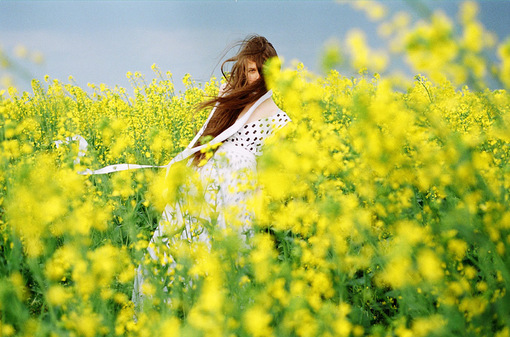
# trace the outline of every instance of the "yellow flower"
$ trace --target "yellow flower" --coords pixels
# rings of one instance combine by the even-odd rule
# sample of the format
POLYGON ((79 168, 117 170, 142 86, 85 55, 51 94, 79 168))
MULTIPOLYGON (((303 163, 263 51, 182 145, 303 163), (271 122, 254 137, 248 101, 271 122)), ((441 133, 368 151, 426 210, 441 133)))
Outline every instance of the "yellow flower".
POLYGON ((272 320, 272 316, 263 308, 259 306, 255 306, 248 309, 243 316, 243 320, 247 331, 253 336, 259 337, 272 335, 272 328, 269 326, 272 320))
POLYGON ((160 329, 158 336, 167 337, 178 336, 180 332, 180 320, 175 317, 165 319, 161 324, 160 329))
POLYGON ((418 254, 417 260, 420 273, 425 280, 433 282, 437 282, 443 278, 444 272, 441 266, 441 261, 433 251, 426 249, 422 249, 418 254))
POLYGON ((460 239, 450 239, 448 242, 448 249, 457 260, 462 260, 464 257, 467 251, 468 247, 466 242, 460 239))
POLYGON ((411 261, 409 257, 403 256, 397 256, 389 260, 389 261, 377 279, 379 283, 389 285, 395 288, 401 288, 409 284, 413 278, 412 277, 411 261))
POLYGON ((46 297, 48 301, 51 305, 57 306, 61 306, 63 305, 69 300, 73 297, 73 295, 71 291, 60 285, 54 285, 49 288, 47 292, 46 297))
POLYGON ((459 304, 459 310, 466 313, 468 318, 471 319, 475 316, 481 315, 485 310, 487 308, 488 302, 487 300, 481 297, 466 297, 461 300, 459 304))
POLYGON ((496 333, 495 336, 496 337, 510 337, 510 329, 507 325, 507 327, 505 327, 501 330, 496 333))
POLYGON ((0 323, 0 332, 2 336, 10 336, 14 335, 16 331, 12 325, 8 324, 4 324, 0 323))
POLYGON ((414 319, 412 323, 412 335, 414 336, 423 337, 427 336, 431 333, 439 334, 442 330, 442 328, 446 325, 447 321, 440 315, 435 314, 427 317, 422 317, 414 319))
POLYGON ((334 323, 334 327, 335 333, 339 336, 344 337, 349 336, 352 330, 353 326, 351 322, 348 319, 344 318, 339 318, 341 319, 337 319, 334 323))

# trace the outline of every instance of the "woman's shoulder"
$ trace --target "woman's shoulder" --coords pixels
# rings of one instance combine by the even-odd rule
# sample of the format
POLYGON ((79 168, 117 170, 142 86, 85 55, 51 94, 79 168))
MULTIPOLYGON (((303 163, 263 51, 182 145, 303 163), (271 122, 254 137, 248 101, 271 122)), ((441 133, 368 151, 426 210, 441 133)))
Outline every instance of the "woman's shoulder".
POLYGON ((278 112, 283 112, 274 102, 272 98, 270 98, 260 104, 255 110, 250 117, 250 118, 247 123, 258 120, 275 116, 278 112))

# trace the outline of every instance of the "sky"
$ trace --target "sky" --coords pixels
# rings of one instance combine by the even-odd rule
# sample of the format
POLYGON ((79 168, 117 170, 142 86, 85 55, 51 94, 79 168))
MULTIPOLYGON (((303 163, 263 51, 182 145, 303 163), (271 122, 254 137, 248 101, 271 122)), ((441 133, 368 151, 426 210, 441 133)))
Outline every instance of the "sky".
MULTIPOLYGON (((69 75, 73 76, 75 82, 84 89, 90 83, 131 88, 125 73, 139 71, 150 81, 154 76, 151 67, 155 63, 163 72, 172 71, 177 91, 183 89, 181 79, 188 72, 199 84, 208 81, 211 76, 220 76, 219 67, 225 52, 237 41, 255 33, 265 36, 274 46, 284 61, 284 66, 290 66, 293 60, 301 61, 312 72, 319 72, 320 53, 327 41, 333 38, 341 41, 350 29, 359 28, 365 31, 372 48, 385 48, 384 41, 376 32, 377 25, 370 21, 363 12, 355 9, 349 1, 160 1, 5 1, 0 1, 0 46, 9 55, 13 55, 17 46, 23 46, 31 53, 36 51, 42 53, 44 61, 40 66, 24 60, 19 62, 27 71, 30 77, 42 80, 46 74, 67 84, 69 75)), ((479 1, 480 10, 479 17, 487 29, 495 32, 500 40, 510 35, 510 1, 492 1, 479 1)), ((440 9, 451 17, 455 17, 460 1, 445 0, 421 1, 433 10, 440 9)), ((388 7, 390 16, 402 10, 410 12, 417 21, 418 15, 405 0, 382 2, 388 7)), ((18 80, 16 84, 22 90, 30 90, 29 81, 18 80)))

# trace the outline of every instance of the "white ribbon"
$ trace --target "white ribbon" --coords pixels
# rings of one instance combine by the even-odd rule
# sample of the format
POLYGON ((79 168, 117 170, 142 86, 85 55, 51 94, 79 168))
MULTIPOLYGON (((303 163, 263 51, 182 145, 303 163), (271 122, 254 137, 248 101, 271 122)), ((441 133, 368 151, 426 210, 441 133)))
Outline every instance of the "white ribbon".
MULTIPOLYGON (((172 165, 177 162, 187 158, 197 152, 206 147, 222 142, 244 126, 256 108, 263 102, 272 96, 272 90, 270 90, 265 94, 259 98, 249 110, 231 126, 218 135, 207 144, 193 147, 203 133, 208 123, 216 110, 218 104, 215 105, 208 118, 202 127, 194 138, 186 148, 186 149, 176 155, 168 164, 161 166, 130 164, 116 164, 107 166, 97 170, 92 170, 88 169, 77 173, 84 175, 93 174, 104 174, 121 171, 144 168, 167 168, 167 174, 172 165)), ((76 135, 71 139, 74 140, 80 139, 80 151, 82 150, 82 139, 85 143, 85 150, 86 152, 87 142, 80 135, 76 135)), ((83 156, 85 153, 79 152, 78 156, 83 156)), ((61 142, 57 146, 63 141, 58 141, 54 143, 61 142)), ((79 158, 77 158, 78 162, 79 164, 79 158)))

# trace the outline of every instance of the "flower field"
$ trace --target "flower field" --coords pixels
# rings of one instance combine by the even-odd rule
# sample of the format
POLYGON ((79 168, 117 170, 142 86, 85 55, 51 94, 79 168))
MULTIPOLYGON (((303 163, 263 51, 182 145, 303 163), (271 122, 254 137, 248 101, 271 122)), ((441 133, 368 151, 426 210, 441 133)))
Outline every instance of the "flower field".
MULTIPOLYGON (((165 206, 179 196, 190 172, 184 165, 175 165, 166 178, 164 169, 146 169, 91 176, 76 173, 118 163, 163 165, 188 145, 210 111, 195 112, 194 107, 208 97, 217 95, 219 84, 215 78, 202 86, 185 76, 185 90, 176 94, 171 74, 153 67, 157 78, 147 84, 142 75, 128 73, 135 92, 129 95, 124 88, 90 85, 89 92, 77 86, 46 78, 44 82, 32 81, 33 93, 4 92, 0 97, 0 336, 510 336, 510 179, 510 95, 506 89, 488 90, 484 77, 490 67, 468 43, 462 55, 469 56, 464 63, 418 45, 426 36, 445 28, 445 18, 438 16, 430 25, 410 31, 406 53, 427 77, 419 75, 405 85, 391 77, 361 71, 359 76, 347 77, 332 69, 322 76, 309 73, 303 65, 279 70, 279 62, 269 63, 267 77, 278 104, 294 120, 269 140, 259 163, 259 190, 249 204, 254 213, 253 236, 247 240, 229 231, 216 231, 210 243, 182 240, 166 248, 174 263, 164 259, 151 265, 143 256, 165 206), (136 309, 131 299, 136 268, 142 262, 152 273, 143 289, 146 295, 142 308, 136 309), (88 141, 87 151, 79 150, 79 142, 67 139, 79 134, 88 141), (472 86, 458 85, 471 79, 472 86)), ((501 46, 501 87, 508 89, 509 42, 501 46)), ((331 49, 323 61, 329 65, 336 57, 331 49)), ((371 65, 351 59, 367 69, 371 65)))

